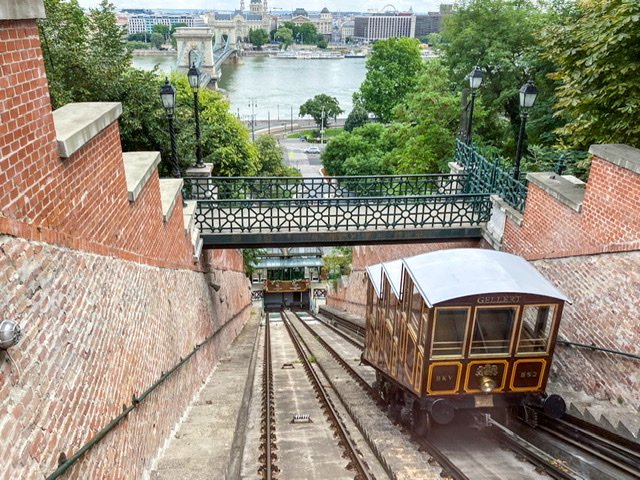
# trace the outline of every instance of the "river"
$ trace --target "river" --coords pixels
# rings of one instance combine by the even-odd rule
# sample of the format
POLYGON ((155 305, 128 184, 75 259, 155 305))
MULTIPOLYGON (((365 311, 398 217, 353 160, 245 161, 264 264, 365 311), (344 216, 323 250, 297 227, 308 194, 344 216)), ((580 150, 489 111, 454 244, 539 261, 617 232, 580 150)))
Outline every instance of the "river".
MULTIPOLYGON (((352 94, 357 90, 364 79, 366 71, 364 58, 356 58, 312 60, 281 59, 270 57, 243 57, 241 64, 225 64, 222 68, 222 77, 219 83, 219 88, 230 101, 232 113, 237 114, 244 120, 250 118, 253 102, 255 118, 265 120, 270 116, 272 121, 288 121, 293 107, 293 117, 297 118, 299 106, 315 95, 323 93, 337 98, 346 116, 352 107, 352 94)), ((175 57, 147 56, 134 58, 133 65, 139 68, 149 70, 157 64, 161 71, 170 71, 175 68, 175 57)))

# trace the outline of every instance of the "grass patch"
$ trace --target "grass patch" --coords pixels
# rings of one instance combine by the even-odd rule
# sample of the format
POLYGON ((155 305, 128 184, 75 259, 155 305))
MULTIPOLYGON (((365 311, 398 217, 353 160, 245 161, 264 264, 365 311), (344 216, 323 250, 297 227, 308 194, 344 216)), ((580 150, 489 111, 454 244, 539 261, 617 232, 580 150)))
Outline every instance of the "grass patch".
MULTIPOLYGON (((316 134, 318 135, 317 138, 321 138, 318 130, 305 130, 303 131, 296 132, 288 135, 287 138, 296 139, 302 136, 308 137, 312 137, 316 134)), ((343 128, 332 128, 326 129, 324 134, 325 138, 335 137, 343 131, 343 128)))

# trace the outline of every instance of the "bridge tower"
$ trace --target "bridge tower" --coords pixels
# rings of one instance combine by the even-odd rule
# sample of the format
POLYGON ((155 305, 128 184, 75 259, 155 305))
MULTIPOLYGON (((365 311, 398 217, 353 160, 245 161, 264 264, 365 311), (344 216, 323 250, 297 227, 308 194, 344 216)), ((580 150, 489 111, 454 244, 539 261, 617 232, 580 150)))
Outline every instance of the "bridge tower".
POLYGON ((177 44, 177 69, 186 73, 193 62, 204 73, 211 78, 215 78, 219 77, 215 67, 212 40, 213 42, 214 30, 208 27, 181 27, 176 29, 174 34, 177 44))

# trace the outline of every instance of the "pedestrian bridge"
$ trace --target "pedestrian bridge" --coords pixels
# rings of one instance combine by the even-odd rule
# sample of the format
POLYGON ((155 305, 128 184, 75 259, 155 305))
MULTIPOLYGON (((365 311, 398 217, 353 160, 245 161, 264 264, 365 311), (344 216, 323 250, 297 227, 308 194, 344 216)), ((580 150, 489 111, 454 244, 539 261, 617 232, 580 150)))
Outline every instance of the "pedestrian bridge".
POLYGON ((256 248, 268 246, 316 246, 424 242, 476 238, 480 238, 482 227, 490 217, 491 207, 489 193, 469 193, 469 178, 462 174, 364 177, 289 177, 285 178, 223 177, 185 178, 185 199, 196 200, 195 222, 200 230, 205 248, 256 248))

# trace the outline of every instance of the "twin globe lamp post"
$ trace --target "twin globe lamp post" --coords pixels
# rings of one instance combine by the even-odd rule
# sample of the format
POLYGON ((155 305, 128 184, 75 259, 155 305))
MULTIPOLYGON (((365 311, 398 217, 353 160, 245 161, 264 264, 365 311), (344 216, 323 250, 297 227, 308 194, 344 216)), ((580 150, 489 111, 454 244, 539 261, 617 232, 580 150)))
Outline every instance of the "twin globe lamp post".
MULTIPOLYGON (((522 155, 522 147, 526 123, 529 111, 534 105, 538 95, 538 91, 531 79, 519 89, 519 101, 521 117, 521 121, 517 143, 515 163, 513 173, 513 178, 518 181, 520 174, 520 166, 522 155)), ((481 85, 483 80, 483 73, 477 65, 472 72, 468 75, 471 92, 471 98, 469 116, 469 120, 467 125, 466 140, 467 144, 470 145, 472 136, 472 122, 475 98, 478 89, 481 85)))
MULTIPOLYGON (((175 117, 176 91, 167 78, 165 84, 161 87, 160 94, 165 111, 168 119, 171 149, 171 156, 170 160, 171 166, 171 173, 174 178, 181 178, 181 173, 179 163, 177 157, 177 151, 174 121, 175 117)), ((196 160, 195 167, 200 168, 206 167, 203 158, 201 142, 201 134, 199 116, 199 102, 200 72, 193 63, 187 73, 187 77, 194 96, 194 109, 195 125, 196 147, 196 160)), ((217 81, 214 77, 213 82, 217 81)))
POLYGON ((483 72, 477 65, 469 75, 469 83, 471 91, 471 98, 469 116, 466 135, 467 144, 471 146, 472 128, 472 121, 474 108, 475 98, 477 91, 481 85, 483 80, 483 72))
POLYGON ((530 78, 527 83, 522 86, 519 91, 519 101, 521 113, 521 121, 517 143, 516 156, 513 174, 514 180, 519 180, 520 172, 520 163, 522 155, 522 148, 523 140, 528 113, 535 103, 538 93, 539 92, 530 78))

